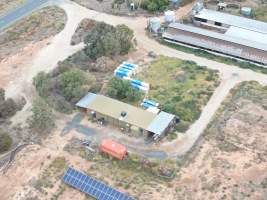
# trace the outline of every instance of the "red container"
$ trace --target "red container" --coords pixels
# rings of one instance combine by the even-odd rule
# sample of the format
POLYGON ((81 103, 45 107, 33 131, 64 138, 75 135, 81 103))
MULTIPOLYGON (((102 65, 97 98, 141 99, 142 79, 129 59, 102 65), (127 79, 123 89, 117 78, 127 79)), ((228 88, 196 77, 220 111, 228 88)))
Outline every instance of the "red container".
POLYGON ((104 139, 102 142, 100 147, 100 151, 108 154, 120 160, 123 160, 127 154, 127 148, 125 146, 115 142, 113 140, 109 139, 104 139))

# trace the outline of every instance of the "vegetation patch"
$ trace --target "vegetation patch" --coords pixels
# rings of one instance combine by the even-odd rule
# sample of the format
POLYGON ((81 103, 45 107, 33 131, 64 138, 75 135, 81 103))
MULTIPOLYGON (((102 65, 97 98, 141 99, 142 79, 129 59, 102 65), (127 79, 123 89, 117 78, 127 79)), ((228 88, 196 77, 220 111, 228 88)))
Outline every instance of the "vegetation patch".
POLYGON ((54 116, 51 108, 43 99, 39 98, 38 98, 34 100, 32 108, 32 115, 29 120, 29 125, 33 132, 42 133, 49 133, 55 125, 54 120, 54 116))
POLYGON ((31 15, 20 20, 13 25, 5 31, 0 33, 0 60, 5 59, 8 55, 15 54, 26 46, 31 42, 37 42, 45 39, 58 33, 64 28, 66 20, 65 12, 61 8, 54 6, 50 6, 35 12, 31 15))
MULTIPOLYGON (((233 134, 228 130, 225 129, 227 123, 234 118, 236 120, 238 120, 247 125, 252 125, 252 123, 256 130, 257 126, 261 127, 263 122, 263 124, 267 123, 266 116, 261 116, 264 114, 256 114, 256 112, 263 112, 267 110, 267 87, 262 87, 259 83, 250 81, 252 82, 242 82, 239 86, 232 89, 230 94, 224 102, 209 125, 205 132, 205 137, 208 139, 215 138, 217 142, 219 149, 225 151, 230 151, 230 152, 239 150, 243 146, 238 145, 246 138, 239 138, 238 134, 233 134), (253 112, 249 113, 245 110, 247 105, 254 105, 253 112)), ((246 144, 246 148, 258 149, 262 149, 260 143, 263 138, 257 138, 254 134, 254 142, 250 144, 246 144)), ((241 133, 244 133, 248 131, 248 128, 244 127, 244 130, 237 130, 241 133)), ((267 131, 259 128, 258 135, 262 131, 267 131)))
POLYGON ((237 60, 233 58, 226 57, 215 55, 213 54, 200 49, 196 49, 188 47, 182 46, 183 45, 169 43, 165 41, 161 41, 161 43, 177 50, 187 53, 194 54, 194 55, 206 58, 210 60, 212 60, 230 65, 234 65, 245 69, 250 69, 254 71, 262 73, 267 74, 267 69, 263 67, 261 67, 255 64, 244 61, 237 60))
POLYGON ((153 62, 149 68, 137 75, 137 78, 150 84, 149 94, 148 98, 160 103, 161 108, 165 111, 176 115, 181 118, 181 123, 176 128, 177 131, 182 132, 186 131, 191 123, 192 124, 200 116, 203 106, 205 106, 216 87, 219 85, 219 76, 217 72, 198 65, 191 61, 183 61, 179 59, 166 57, 162 56, 153 62))
POLYGON ((26 103, 24 98, 22 98, 17 101, 11 98, 6 98, 5 95, 5 90, 1 88, 0 89, 0 122, 5 120, 14 115, 15 115, 16 112, 22 109, 25 104, 26 103))
POLYGON ((72 55, 62 62, 58 62, 58 67, 49 73, 40 72, 34 79, 33 83, 39 95, 46 100, 47 103, 58 111, 65 113, 71 113, 76 102, 85 95, 88 91, 96 93, 101 90, 112 76, 115 67, 118 65, 120 57, 128 53, 132 47, 133 32, 125 25, 119 25, 114 27, 101 22, 96 24, 87 34, 84 41, 86 45, 84 49, 72 55))
POLYGON ((141 4, 141 7, 145 10, 149 10, 147 11, 154 12, 159 11, 161 12, 167 9, 168 5, 169 5, 169 1, 167 0, 143 0, 141 4))
POLYGON ((1 154, 9 150, 12 144, 12 139, 7 133, 3 133, 1 130, 0 135, 0 154, 1 154))
POLYGON ((90 161, 90 167, 87 172, 94 177, 116 187, 125 189, 138 196, 142 194, 147 191, 150 191, 159 187, 164 187, 169 186, 169 182, 173 180, 178 169, 175 161, 169 160, 162 161, 158 160, 149 160, 134 154, 129 155, 122 161, 112 158, 107 155, 96 152, 93 153, 86 150, 83 146, 68 144, 64 149, 72 154, 77 155, 77 154, 86 160, 90 161))
POLYGON ((258 7, 254 10, 254 17, 257 21, 258 20, 262 21, 267 22, 267 5, 262 5, 258 7))
POLYGON ((114 78, 111 79, 108 84, 107 93, 110 97, 127 102, 136 102, 140 100, 142 95, 143 94, 139 91, 138 91, 132 87, 130 81, 125 80, 114 77, 114 78))
POLYGON ((85 18, 87 19, 83 19, 80 23, 73 36, 72 37, 71 41, 71 45, 76 45, 84 41, 84 39, 90 30, 96 25, 96 21, 89 19, 85 18))
MULTIPOLYGON (((67 167, 67 162, 65 158, 66 157, 56 157, 51 163, 40 175, 38 179, 33 182, 33 187, 39 192, 44 195, 45 195, 49 192, 45 191, 48 190, 50 188, 54 188, 55 184, 60 180, 68 166, 67 167)), ((56 199, 62 194, 65 189, 63 186, 59 186, 58 190, 56 192, 53 196, 52 199, 56 199)))
POLYGON ((101 22, 92 28, 92 29, 87 35, 85 38, 84 43, 85 41, 86 46, 84 50, 85 54, 94 60, 102 56, 112 56, 123 55, 127 54, 132 47, 133 31, 130 29, 125 25, 119 25, 115 27, 101 22))

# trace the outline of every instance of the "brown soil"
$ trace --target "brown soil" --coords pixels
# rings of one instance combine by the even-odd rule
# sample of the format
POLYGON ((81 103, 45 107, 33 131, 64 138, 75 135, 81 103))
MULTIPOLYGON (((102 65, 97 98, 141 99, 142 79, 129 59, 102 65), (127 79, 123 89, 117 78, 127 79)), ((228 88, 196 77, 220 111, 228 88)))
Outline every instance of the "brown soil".
POLYGON ((62 9, 52 6, 54 7, 47 7, 41 10, 36 12, 29 16, 19 21, 6 30, 0 33, 0 61, 7 58, 8 56, 16 54, 22 51, 28 44, 36 42, 41 41, 55 35, 63 29, 65 24, 66 18, 65 13, 62 9))
POLYGON ((83 19, 80 23, 78 27, 72 37, 71 41, 71 45, 76 45, 82 42, 83 42, 84 39, 88 32, 95 26, 96 22, 96 21, 88 19, 83 19))
POLYGON ((197 146, 189 156, 191 159, 187 160, 188 165, 183 167, 179 174, 180 178, 176 182, 177 191, 176 196, 178 199, 183 197, 187 199, 258 199, 265 200, 267 192, 266 186, 263 183, 265 178, 267 181, 267 151, 266 147, 267 143, 267 109, 262 106, 267 104, 267 89, 257 84, 253 83, 245 83, 240 86, 238 90, 232 91, 232 95, 224 105, 225 109, 220 111, 207 130, 204 138, 199 142, 197 146), (248 94, 241 94, 246 91, 248 94))

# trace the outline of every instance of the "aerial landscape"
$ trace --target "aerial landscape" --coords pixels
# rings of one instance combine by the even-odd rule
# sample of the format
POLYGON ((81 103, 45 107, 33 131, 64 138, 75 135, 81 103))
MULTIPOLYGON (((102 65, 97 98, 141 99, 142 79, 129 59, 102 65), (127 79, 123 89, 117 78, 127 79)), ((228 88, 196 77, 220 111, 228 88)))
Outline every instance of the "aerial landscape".
POLYGON ((0 0, 0 200, 184 200, 267 200, 267 0, 0 0))

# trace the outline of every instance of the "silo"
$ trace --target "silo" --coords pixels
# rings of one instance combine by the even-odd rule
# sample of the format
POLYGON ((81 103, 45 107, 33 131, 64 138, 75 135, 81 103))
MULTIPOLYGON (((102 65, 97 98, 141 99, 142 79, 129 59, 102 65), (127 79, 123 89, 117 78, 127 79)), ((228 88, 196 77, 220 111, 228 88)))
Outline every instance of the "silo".
POLYGON ((173 11, 167 10, 169 11, 165 11, 164 16, 165 21, 166 23, 170 23, 175 22, 175 12, 173 11))
POLYGON ((161 18, 155 17, 151 18, 149 20, 149 27, 150 31, 155 32, 153 33, 157 33, 161 26, 160 19, 161 18))

